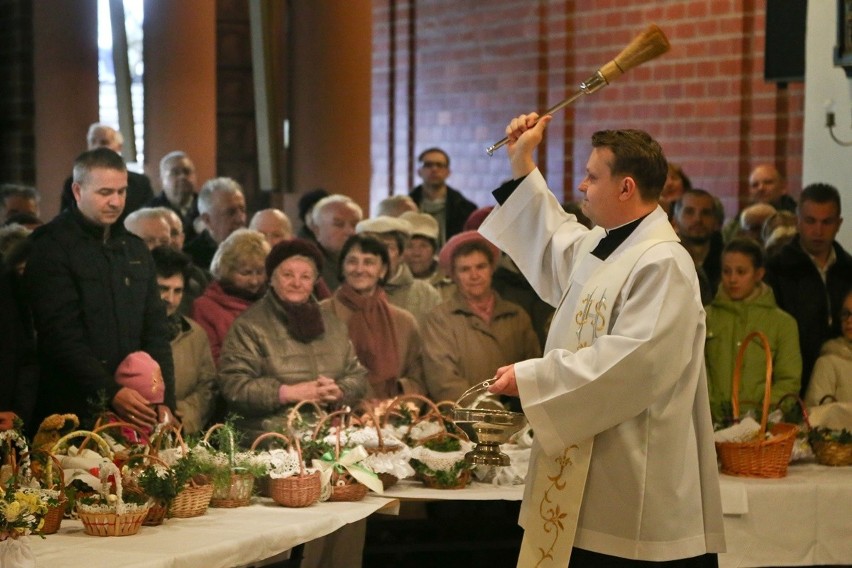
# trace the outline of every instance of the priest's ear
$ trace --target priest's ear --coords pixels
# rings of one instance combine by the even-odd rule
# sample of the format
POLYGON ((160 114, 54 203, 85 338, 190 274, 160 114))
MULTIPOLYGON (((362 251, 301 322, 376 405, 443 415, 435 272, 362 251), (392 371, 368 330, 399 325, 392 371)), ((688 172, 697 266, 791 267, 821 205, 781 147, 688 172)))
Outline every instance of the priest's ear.
POLYGON ((624 202, 632 200, 635 196, 639 195, 639 189, 634 179, 630 176, 625 176, 621 181, 619 196, 619 200, 624 202))

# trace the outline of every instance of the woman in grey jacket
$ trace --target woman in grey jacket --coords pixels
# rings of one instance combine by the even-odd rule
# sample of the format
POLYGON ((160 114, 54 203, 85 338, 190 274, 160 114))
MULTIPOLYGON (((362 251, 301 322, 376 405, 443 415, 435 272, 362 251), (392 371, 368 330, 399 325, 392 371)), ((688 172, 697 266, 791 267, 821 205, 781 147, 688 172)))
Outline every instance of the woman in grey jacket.
POLYGON ((220 359, 219 384, 229 409, 241 416, 238 424, 247 435, 248 444, 262 432, 282 429, 286 423, 287 412, 294 404, 304 400, 313 400, 324 406, 355 405, 367 392, 366 371, 359 362, 348 336, 347 327, 328 308, 320 307, 311 293, 322 266, 322 256, 315 245, 298 238, 278 243, 267 256, 266 267, 270 288, 264 297, 238 317, 225 338, 220 359))

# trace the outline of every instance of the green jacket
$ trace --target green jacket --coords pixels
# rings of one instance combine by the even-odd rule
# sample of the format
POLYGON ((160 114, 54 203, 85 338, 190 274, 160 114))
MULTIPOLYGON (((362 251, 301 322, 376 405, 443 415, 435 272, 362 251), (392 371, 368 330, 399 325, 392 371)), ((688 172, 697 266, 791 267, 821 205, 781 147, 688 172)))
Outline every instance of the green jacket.
MULTIPOLYGON (((734 368, 736 357, 741 342, 751 331, 762 331, 769 340, 773 366, 771 402, 771 410, 786 393, 798 394, 801 382, 802 360, 799 348, 798 328, 794 318, 777 307, 772 289, 761 282, 757 297, 742 301, 732 301, 721 287, 711 305, 707 307, 707 328, 705 352, 711 408, 714 422, 721 422, 729 416, 734 368)), ((756 419, 759 420, 765 385, 765 358, 761 341, 752 340, 747 348, 742 371, 740 393, 740 416, 744 416, 749 409, 757 408, 756 419)))

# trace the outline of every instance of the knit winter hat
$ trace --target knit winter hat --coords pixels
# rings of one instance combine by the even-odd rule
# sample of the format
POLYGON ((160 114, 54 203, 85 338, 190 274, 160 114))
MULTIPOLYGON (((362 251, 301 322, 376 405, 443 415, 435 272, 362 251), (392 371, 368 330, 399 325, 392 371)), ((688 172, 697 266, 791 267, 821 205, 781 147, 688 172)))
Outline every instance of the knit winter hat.
POLYGON ((318 247, 310 241, 303 239, 295 238, 282 241, 275 245, 267 256, 265 263, 267 277, 271 279, 273 273, 278 266, 288 258, 298 255, 312 259, 316 266, 318 275, 322 270, 323 264, 323 256, 318 247))
POLYGON ((165 388, 159 364, 147 353, 142 351, 138 351, 130 354, 123 360, 116 370, 115 377, 117 384, 133 389, 143 396, 147 401, 153 404, 161 404, 164 400, 165 388))
POLYGON ((439 254, 439 265, 441 269, 446 275, 450 276, 452 272, 453 255, 460 246, 467 243, 479 241, 485 244, 492 252, 492 267, 496 266, 497 261, 500 259, 500 250, 477 231, 465 231, 455 235, 446 242, 439 254))

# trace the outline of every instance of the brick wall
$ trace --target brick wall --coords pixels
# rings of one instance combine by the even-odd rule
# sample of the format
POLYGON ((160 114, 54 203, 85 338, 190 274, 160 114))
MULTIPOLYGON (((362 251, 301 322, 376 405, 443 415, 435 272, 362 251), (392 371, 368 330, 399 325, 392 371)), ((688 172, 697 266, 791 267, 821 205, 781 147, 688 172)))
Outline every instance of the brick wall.
POLYGON ((33 117, 33 59, 32 8, 30 0, 0 0, 0 82, 4 85, 0 89, 0 183, 5 182, 23 183, 31 185, 35 183, 35 149, 33 117))
POLYGON ((439 0, 414 0, 376 0, 374 4, 373 115, 372 152, 374 171, 372 193, 374 202, 391 193, 404 193, 416 180, 414 157, 425 146, 444 146, 452 158, 451 183, 481 205, 491 204, 490 190, 510 174, 503 154, 488 158, 483 148, 502 137, 507 118, 528 110, 545 108, 565 97, 653 21, 668 35, 673 49, 663 57, 635 69, 597 93, 579 100, 553 122, 540 161, 558 197, 571 198, 583 174, 591 132, 601 128, 633 127, 647 130, 662 143, 670 159, 681 164, 695 185, 719 194, 730 215, 739 207, 749 171, 758 163, 774 161, 787 176, 794 194, 801 187, 804 85, 798 83, 785 88, 763 81, 763 55, 766 0, 719 0, 657 1, 575 0, 524 2, 497 0, 488 3, 439 0))

